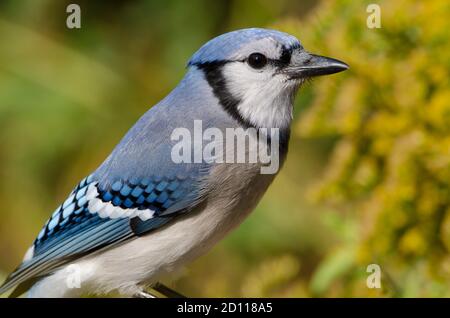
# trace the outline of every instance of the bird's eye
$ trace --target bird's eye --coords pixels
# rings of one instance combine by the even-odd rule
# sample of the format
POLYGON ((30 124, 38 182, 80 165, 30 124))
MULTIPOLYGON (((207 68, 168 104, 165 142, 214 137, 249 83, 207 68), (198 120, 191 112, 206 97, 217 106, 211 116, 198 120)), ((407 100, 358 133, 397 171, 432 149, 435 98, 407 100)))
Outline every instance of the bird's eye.
POLYGON ((247 61, 249 65, 253 68, 257 69, 261 69, 263 67, 267 64, 267 60, 266 56, 260 53, 253 53, 249 55, 247 61))

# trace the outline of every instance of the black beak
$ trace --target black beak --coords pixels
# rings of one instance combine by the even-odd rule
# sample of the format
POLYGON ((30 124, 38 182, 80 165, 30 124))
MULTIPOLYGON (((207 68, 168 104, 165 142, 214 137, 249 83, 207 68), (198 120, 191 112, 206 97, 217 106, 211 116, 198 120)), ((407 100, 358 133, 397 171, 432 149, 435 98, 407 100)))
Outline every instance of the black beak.
POLYGON ((302 78, 306 78, 325 75, 333 74, 347 70, 350 67, 345 63, 336 59, 312 54, 306 52, 302 52, 299 54, 293 54, 290 65, 284 68, 283 73, 288 74, 293 79, 302 78))

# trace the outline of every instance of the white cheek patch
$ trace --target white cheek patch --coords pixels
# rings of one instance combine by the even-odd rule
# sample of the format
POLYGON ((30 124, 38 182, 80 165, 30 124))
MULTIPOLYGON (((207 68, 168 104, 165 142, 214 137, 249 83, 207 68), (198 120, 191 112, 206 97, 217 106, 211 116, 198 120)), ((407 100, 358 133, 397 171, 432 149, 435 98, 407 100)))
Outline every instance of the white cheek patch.
POLYGON ((119 206, 115 206, 109 202, 104 202, 100 199, 98 197, 99 194, 95 183, 90 185, 89 185, 86 196, 87 196, 89 202, 88 207, 89 212, 93 214, 98 214, 102 218, 109 218, 113 219, 118 218, 128 218, 139 217, 143 221, 150 219, 154 216, 154 211, 149 209, 144 210, 140 210, 136 208, 131 209, 123 208, 119 206))
POLYGON ((231 94, 240 100, 237 110, 242 117, 258 127, 283 129, 289 127, 292 119, 293 99, 298 86, 284 79, 282 75, 274 75, 274 69, 268 66, 260 70, 255 70, 245 63, 229 63, 223 67, 223 75, 226 81, 227 88, 231 94))

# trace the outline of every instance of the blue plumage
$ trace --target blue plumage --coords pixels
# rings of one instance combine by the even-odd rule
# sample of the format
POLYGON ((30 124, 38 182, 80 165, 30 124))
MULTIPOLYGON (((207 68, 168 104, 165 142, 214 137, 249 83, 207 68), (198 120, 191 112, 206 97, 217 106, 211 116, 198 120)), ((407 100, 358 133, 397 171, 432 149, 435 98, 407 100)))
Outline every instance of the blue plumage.
POLYGON ((171 178, 164 178, 162 181, 156 182, 156 178, 146 178, 141 181, 116 181, 110 188, 99 186, 99 198, 101 198, 103 202, 111 202, 114 206, 118 206, 125 209, 136 208, 140 210, 149 209, 156 212, 164 211, 166 209, 181 195, 187 193, 188 180, 180 180, 175 177, 171 178), (178 188, 180 191, 176 193, 175 192, 178 188))
POLYGON ((93 177, 89 176, 81 181, 78 185, 72 192, 64 203, 56 209, 54 213, 40 232, 34 243, 34 256, 38 255, 56 239, 58 239, 60 235, 66 234, 66 231, 88 220, 91 220, 94 215, 90 214, 87 210, 88 201, 85 197, 88 186, 93 182, 93 177))
MULTIPOLYGON (((86 224, 96 222, 100 222, 98 214, 89 212, 88 205, 89 201, 86 197, 89 185, 96 186, 98 193, 97 198, 99 198, 105 203, 110 203, 115 207, 125 209, 151 210, 155 218, 162 213, 167 211, 173 204, 188 196, 190 179, 183 178, 183 181, 176 177, 169 178, 155 177, 129 180, 117 180, 110 186, 97 185, 96 178, 92 175, 87 178, 82 180, 62 206, 58 207, 41 231, 34 243, 34 257, 40 255, 47 247, 51 245, 69 232, 73 234, 75 229, 86 224)), ((103 222, 109 221, 109 218, 105 218, 103 222)))
POLYGON ((218 61, 227 61, 235 59, 238 55, 237 54, 243 46, 248 45, 256 41, 269 38, 273 40, 276 45, 283 45, 287 47, 299 47, 300 45, 298 39, 291 35, 279 31, 255 28, 249 28, 226 33, 215 38, 203 45, 192 57, 187 64, 192 65, 218 61))

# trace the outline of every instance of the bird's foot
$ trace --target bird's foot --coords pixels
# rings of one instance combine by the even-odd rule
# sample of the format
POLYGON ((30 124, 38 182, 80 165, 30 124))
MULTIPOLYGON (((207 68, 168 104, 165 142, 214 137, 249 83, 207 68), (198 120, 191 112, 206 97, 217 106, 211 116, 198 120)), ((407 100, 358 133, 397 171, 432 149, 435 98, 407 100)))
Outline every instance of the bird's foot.
POLYGON ((157 296, 150 293, 146 291, 143 290, 139 292, 133 297, 136 298, 157 298, 157 296))
MULTIPOLYGON (((160 283, 157 283, 150 288, 152 289, 160 294, 165 297, 170 298, 185 298, 187 297, 166 286, 160 283)), ((135 295, 135 298, 159 298, 159 296, 155 295, 155 294, 143 289, 135 295)))
POLYGON ((161 294, 168 298, 187 298, 187 297, 168 287, 158 282, 152 288, 161 294))

